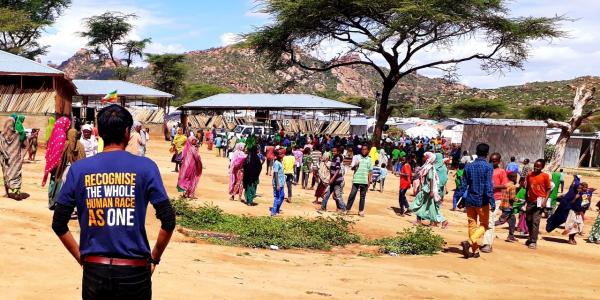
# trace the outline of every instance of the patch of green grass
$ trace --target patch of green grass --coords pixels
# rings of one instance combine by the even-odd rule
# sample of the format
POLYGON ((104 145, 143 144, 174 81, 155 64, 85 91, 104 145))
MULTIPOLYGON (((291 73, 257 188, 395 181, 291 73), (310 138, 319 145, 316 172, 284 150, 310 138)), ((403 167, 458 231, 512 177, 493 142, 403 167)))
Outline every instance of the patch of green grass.
POLYGON ((384 238, 373 241, 373 244, 380 246, 380 250, 384 253, 395 253, 405 255, 432 255, 442 250, 444 243, 444 239, 439 235, 435 233, 429 228, 421 226, 413 228, 408 228, 394 237, 384 238))
MULTIPOLYGON (((300 217, 283 218, 261 217, 241 216, 224 213, 219 207, 210 204, 206 204, 198 208, 191 207, 185 200, 179 199, 172 201, 178 216, 178 223, 186 228, 231 234, 233 238, 227 242, 248 247, 267 248, 271 245, 277 245, 280 249, 299 248, 328 250, 335 246, 341 246, 359 242, 361 237, 349 231, 353 223, 340 217, 334 218, 326 218, 320 217, 313 219, 308 219, 300 217)), ((214 238, 209 240, 213 242, 214 238)))

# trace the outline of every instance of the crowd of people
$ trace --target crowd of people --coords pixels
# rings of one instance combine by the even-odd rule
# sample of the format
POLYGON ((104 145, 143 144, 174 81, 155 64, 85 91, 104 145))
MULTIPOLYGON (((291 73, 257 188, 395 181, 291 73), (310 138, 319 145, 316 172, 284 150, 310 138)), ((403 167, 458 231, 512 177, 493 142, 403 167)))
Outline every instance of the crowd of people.
MULTIPOLYGON (((359 196, 358 215, 365 216, 367 191, 374 191, 378 182, 382 191, 387 174, 399 176, 398 204, 397 214, 401 217, 415 215, 415 223, 447 228, 448 222, 441 209, 444 198, 449 194, 447 183, 453 174, 456 187, 452 196, 452 211, 462 210, 467 214, 469 239, 462 243, 465 258, 479 257, 481 252, 492 253, 496 227, 508 223, 507 242, 517 242, 519 237, 526 237, 525 245, 536 250, 540 229, 540 219, 548 218, 546 231, 551 232, 564 224, 563 234, 568 235, 570 244, 576 244, 575 237, 583 233, 583 218, 590 205, 593 190, 576 175, 566 194, 562 195, 566 179, 563 170, 549 174, 544 172, 545 160, 539 159, 532 164, 528 158, 518 163, 512 156, 504 167, 501 153, 489 153, 489 146, 483 143, 477 147, 477 152, 472 155, 443 138, 411 138, 406 136, 382 139, 380 147, 373 147, 365 137, 354 136, 350 138, 326 135, 292 134, 278 132, 273 136, 240 136, 214 128, 204 131, 176 129, 172 140, 173 162, 177 165, 189 155, 197 156, 197 147, 192 154, 186 154, 179 150, 191 139, 198 146, 198 135, 206 142, 210 151, 216 146, 216 156, 229 157, 229 198, 253 206, 261 172, 265 166, 267 176, 272 176, 273 204, 269 209, 272 216, 280 215, 283 202, 292 203, 295 188, 314 190, 316 210, 320 213, 326 212, 329 198, 334 197, 337 213, 348 214, 359 196), (353 172, 350 193, 344 202, 345 175, 349 171, 353 172), (407 193, 413 191, 414 200, 408 202, 407 193)), ((595 243, 600 237, 600 217, 591 232, 589 240, 595 243)), ((201 175, 201 163, 193 166, 195 183, 201 175)), ((181 189, 185 196, 194 196, 196 184, 190 190, 181 189)))

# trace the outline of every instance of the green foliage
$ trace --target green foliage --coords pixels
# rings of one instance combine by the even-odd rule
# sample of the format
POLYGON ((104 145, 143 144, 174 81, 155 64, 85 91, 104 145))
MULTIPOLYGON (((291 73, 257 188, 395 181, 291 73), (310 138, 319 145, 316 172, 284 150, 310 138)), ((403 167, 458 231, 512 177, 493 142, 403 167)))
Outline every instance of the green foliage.
POLYGON ((186 85, 183 89, 183 93, 180 99, 171 102, 173 106, 179 106, 185 104, 189 102, 219 94, 233 92, 232 89, 215 85, 203 83, 199 83, 195 84, 190 84, 186 85))
POLYGON ((185 200, 180 199, 172 201, 177 213, 179 225, 196 230, 204 230, 231 234, 236 237, 229 241, 235 244, 250 247, 267 248, 271 245, 276 245, 281 248, 329 249, 334 246, 341 246, 361 241, 359 236, 350 232, 351 222, 340 218, 324 218, 308 219, 300 217, 282 218, 241 216, 226 214, 218 207, 206 204, 198 208, 192 208, 185 200))
MULTIPOLYGON (((433 67, 447 68, 451 65, 471 60, 481 60, 483 70, 493 71, 508 68, 521 68, 528 55, 530 41, 565 36, 557 27, 563 17, 518 17, 511 15, 504 0, 485 1, 479 0, 410 0, 402 1, 386 0, 382 1, 364 0, 258 0, 261 11, 272 16, 273 22, 246 36, 250 46, 265 57, 272 69, 287 69, 291 64, 313 71, 328 71, 339 66, 358 65, 370 67, 380 75, 382 89, 381 110, 387 111, 389 96, 400 80, 420 70, 433 67), (367 59, 339 60, 324 62, 304 62, 299 59, 302 55, 297 49, 318 49, 323 42, 335 40, 348 46, 348 51, 342 54, 347 56, 368 53, 375 53, 383 56, 387 64, 384 68, 367 59), (477 48, 467 55, 451 57, 443 60, 432 59, 416 62, 409 58, 441 45, 451 50, 460 41, 477 39, 484 36, 490 50, 483 54, 477 48)), ((381 130, 376 130, 372 140, 378 145, 381 130)), ((389 114, 379 114, 379 124, 384 124, 389 114)))
POLYGON ((551 119, 559 121, 565 121, 569 114, 570 110, 567 108, 555 105, 537 105, 533 106, 529 106, 523 111, 525 118, 530 119, 540 120, 544 120, 551 119))
POLYGON ((544 149, 544 159, 548 162, 550 162, 554 157, 556 146, 554 145, 546 145, 544 149))
POLYGON ((374 106, 375 101, 376 100, 358 96, 343 96, 337 99, 340 101, 357 106, 358 106, 362 108, 363 113, 368 114, 372 114, 374 106))
POLYGON ((148 54, 147 62, 151 64, 151 72, 154 78, 154 84, 156 88, 165 92, 175 95, 179 95, 183 86, 183 81, 186 75, 187 69, 184 63, 185 56, 180 54, 164 54, 160 55, 148 54))
POLYGON ((0 0, 0 49, 32 59, 47 52, 47 47, 39 44, 38 40, 45 28, 53 24, 66 8, 70 6, 71 0, 0 0))
POLYGON ((405 117, 409 117, 413 116, 415 112, 415 108, 414 104, 406 102, 402 102, 404 103, 393 104, 389 106, 393 109, 391 115, 394 116, 405 117))
POLYGON ((80 33, 81 36, 88 39, 87 46, 96 48, 99 53, 102 49, 113 62, 115 66, 119 66, 120 62, 115 57, 115 52, 117 45, 121 44, 134 26, 130 22, 131 19, 136 18, 136 14, 126 14, 108 11, 100 15, 94 16, 84 19, 84 26, 86 30, 80 33))
POLYGON ((491 116, 493 114, 501 115, 503 113, 507 110, 506 104, 502 101, 486 99, 467 99, 452 105, 450 108, 453 114, 461 116, 467 118, 483 118, 491 116))
POLYGON ((123 73, 122 71, 119 77, 122 80, 126 80, 129 74, 129 70, 134 58, 137 57, 141 59, 143 58, 145 48, 151 43, 151 38, 147 38, 138 41, 134 40, 130 40, 122 43, 123 48, 121 52, 127 56, 124 60, 126 66, 123 73))
POLYGON ((429 228, 422 226, 418 226, 414 228, 408 228, 394 237, 385 238, 374 241, 374 244, 380 246, 380 250, 385 253, 393 253, 407 255, 432 255, 442 250, 444 244, 444 240, 440 235, 436 234, 429 228))
POLYGON ((596 123, 587 123, 579 126, 578 129, 583 133, 592 133, 597 132, 600 128, 600 124, 596 123))
POLYGON ((448 117, 448 115, 447 108, 442 104, 437 104, 427 109, 426 114, 427 118, 431 118, 437 120, 441 120, 448 117))

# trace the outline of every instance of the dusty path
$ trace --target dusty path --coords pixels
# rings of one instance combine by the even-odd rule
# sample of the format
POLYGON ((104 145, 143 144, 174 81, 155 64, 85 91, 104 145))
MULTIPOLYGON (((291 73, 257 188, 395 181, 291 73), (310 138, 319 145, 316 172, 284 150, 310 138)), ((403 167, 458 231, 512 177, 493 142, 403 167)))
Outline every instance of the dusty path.
MULTIPOLYGON (((358 246, 326 252, 290 251, 273 251, 211 245, 203 242, 194 243, 182 235, 176 234, 153 278, 155 299, 266 299, 278 297, 292 299, 523 299, 531 298, 558 299, 600 299, 600 246, 587 244, 580 238, 577 247, 562 243, 566 238, 557 233, 542 236, 550 240, 540 240, 537 251, 530 251, 522 244, 509 244, 503 241, 507 232, 505 228, 498 230, 493 253, 476 260, 464 260, 456 253, 458 244, 466 235, 466 217, 461 213, 449 211, 446 203, 443 211, 450 221, 450 227, 446 230, 435 229, 448 241, 447 252, 430 257, 358 257, 358 246)), ((24 190, 32 194, 32 198, 19 202, 0 197, 0 299, 80 299, 81 270, 62 246, 50 228, 51 213, 46 207, 47 201, 46 190, 40 186, 44 161, 24 165, 24 190)), ((202 156, 206 168, 200 182, 198 202, 212 202, 230 213, 258 215, 267 215, 271 200, 270 178, 263 177, 259 191, 258 206, 250 208, 238 202, 228 200, 226 193, 227 178, 226 173, 227 161, 203 149, 202 156)), ((367 217, 356 220, 355 230, 371 237, 390 235, 410 225, 412 219, 396 217, 390 207, 397 207, 397 179, 389 177, 387 181, 385 193, 369 192, 367 196, 367 217)), ((148 155, 158 163, 169 194, 174 198, 177 194, 175 188, 176 175, 169 161, 168 145, 154 139, 148 155)), ((292 204, 283 204, 285 216, 298 215, 312 217, 317 215, 312 204, 312 191, 298 190, 292 204)), ((152 245, 158 228, 153 211, 149 210, 147 224, 152 245)), ((583 177, 594 187, 600 186, 600 178, 583 177)), ((590 212, 586 221, 587 231, 597 212, 590 212)), ((74 222, 70 222, 71 229, 76 233, 79 226, 74 222)), ((350 194, 348 183, 344 196, 350 194)))

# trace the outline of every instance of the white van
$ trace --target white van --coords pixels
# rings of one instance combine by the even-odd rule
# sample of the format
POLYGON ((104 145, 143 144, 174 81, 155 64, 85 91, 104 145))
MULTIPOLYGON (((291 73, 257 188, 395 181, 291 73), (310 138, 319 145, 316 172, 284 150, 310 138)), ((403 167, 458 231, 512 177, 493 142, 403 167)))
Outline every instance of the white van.
POLYGON ((234 135, 238 137, 239 138, 243 136, 243 135, 247 136, 254 135, 264 137, 272 136, 273 135, 273 131, 271 127, 267 126, 255 125, 237 125, 233 131, 228 133, 228 138, 229 138, 234 135))

